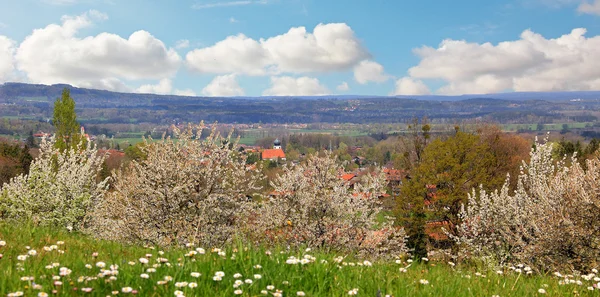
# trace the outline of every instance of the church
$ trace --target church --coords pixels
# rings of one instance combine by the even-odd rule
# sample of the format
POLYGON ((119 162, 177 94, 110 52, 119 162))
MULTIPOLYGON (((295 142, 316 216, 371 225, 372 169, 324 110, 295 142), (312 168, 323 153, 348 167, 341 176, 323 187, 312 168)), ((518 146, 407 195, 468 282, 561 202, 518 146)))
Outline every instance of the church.
POLYGON ((273 148, 271 149, 266 149, 262 151, 261 158, 263 160, 267 160, 276 161, 280 159, 285 161, 286 159, 285 154, 281 147, 281 142, 278 138, 274 141, 273 148))

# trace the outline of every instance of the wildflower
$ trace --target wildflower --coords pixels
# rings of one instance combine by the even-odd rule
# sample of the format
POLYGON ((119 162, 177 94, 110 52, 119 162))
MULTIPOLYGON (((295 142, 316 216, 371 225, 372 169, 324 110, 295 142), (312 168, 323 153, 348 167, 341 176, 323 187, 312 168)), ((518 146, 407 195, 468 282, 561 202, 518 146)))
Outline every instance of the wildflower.
POLYGON ((244 292, 242 290, 238 289, 239 290, 235 290, 234 293, 236 295, 240 295, 244 292))
POLYGON ((2 247, 6 245, 6 242, 4 240, 0 240, 0 247, 2 247))
POLYGON ((246 279, 244 282, 247 284, 251 284, 254 282, 250 279, 246 279))
POLYGON ((57 243, 55 244, 60 245, 64 245, 64 241, 57 241, 57 243))
POLYGON ((258 264, 253 267, 256 269, 261 269, 262 267, 262 266, 258 264))
POLYGON ((407 262, 407 263, 411 263, 414 261, 412 259, 408 259, 407 262))
POLYGON ((101 268, 103 268, 107 265, 103 262, 97 262, 96 265, 96 267, 101 268))
POLYGON ((205 254, 206 250, 205 252, 205 249, 201 248, 196 248, 196 252, 200 254, 205 254))
POLYGON ((174 293, 175 296, 182 297, 184 296, 184 293, 182 291, 178 290, 177 289, 174 293))
POLYGON ((217 271, 215 274, 215 276, 224 277, 225 275, 225 273, 221 271, 217 271))
POLYGON ((120 290, 124 293, 131 293, 133 289, 130 287, 124 287, 120 290))
POLYGON ((149 275, 145 273, 143 273, 139 276, 144 279, 148 279, 149 277, 149 275))
POLYGON ((54 281, 54 285, 57 286, 61 286, 63 283, 60 281, 54 281))
POLYGON ((503 271, 502 270, 498 270, 495 272, 499 275, 502 275, 503 273, 503 271))
POLYGON ((201 274, 197 272, 192 272, 191 275, 192 277, 197 278, 201 276, 201 274))
POLYGON ((223 278, 217 275, 216 274, 213 278, 214 281, 221 281, 222 279, 223 278))
POLYGON ((372 263, 369 261, 366 260, 362 263, 366 266, 372 266, 372 263))
POLYGON ((402 264, 402 261, 399 259, 398 259, 394 261, 396 262, 394 263, 398 264, 402 264))
POLYGON ((92 267, 92 265, 90 264, 85 264, 85 266, 87 269, 91 269, 92 267))
POLYGON ((421 259, 426 262, 427 262, 430 260, 426 257, 422 257, 421 259))
POLYGON ((143 264, 145 264, 149 263, 149 260, 146 258, 139 258, 139 262, 143 264))
POLYGON ((429 281, 425 279, 421 279, 420 278, 419 283, 425 285, 429 284, 429 281))
POLYGON ((29 250, 28 253, 30 256, 35 256, 37 255, 37 251, 35 250, 29 250))
POLYGON ((188 284, 188 287, 191 288, 195 288, 199 285, 197 283, 193 282, 192 282, 188 284))
POLYGON ((451 262, 448 262, 449 265, 453 267, 455 266, 455 263, 451 262))
POLYGON ((237 279, 237 278, 241 278, 243 276, 239 273, 236 273, 232 276, 237 279))
POLYGON ((254 274, 254 279, 260 279, 263 277, 259 274, 254 274))
POLYGON ((407 271, 407 269, 405 268, 400 268, 399 271, 403 273, 406 273, 407 271))
POLYGON ((539 290, 538 288, 538 293, 542 294, 546 294, 546 293, 545 289, 541 288, 539 290))
POLYGON ((93 289, 88 287, 85 287, 81 289, 82 291, 87 293, 92 292, 93 289))
POLYGON ((305 296, 305 293, 303 291, 299 291, 295 294, 298 296, 305 296))
POLYGON ((27 255, 18 255, 17 258, 17 260, 21 261, 25 261, 27 257, 27 255))
POLYGON ((174 279, 172 278, 174 277, 169 276, 165 276, 164 279, 164 280, 168 282, 174 279))
POLYGON ((266 295, 268 295, 268 291, 266 290, 261 290, 261 294, 266 295))
POLYGON ((164 285, 168 283, 167 281, 161 280, 162 281, 157 281, 157 285, 164 285))
POLYGON ((265 288, 268 290, 274 290, 275 287, 273 285, 269 285, 265 288))
POLYGON ((176 284, 175 282, 175 287, 181 288, 184 287, 185 287, 189 284, 186 282, 177 282, 176 284))
POLYGON ((146 269, 146 272, 151 273, 157 272, 156 271, 156 269, 154 268, 150 268, 146 269))
POLYGON ((353 288, 352 290, 348 291, 348 295, 357 295, 358 293, 358 288, 353 288))
POLYGON ((49 295, 47 293, 43 292, 39 292, 37 296, 40 297, 48 297, 49 295))

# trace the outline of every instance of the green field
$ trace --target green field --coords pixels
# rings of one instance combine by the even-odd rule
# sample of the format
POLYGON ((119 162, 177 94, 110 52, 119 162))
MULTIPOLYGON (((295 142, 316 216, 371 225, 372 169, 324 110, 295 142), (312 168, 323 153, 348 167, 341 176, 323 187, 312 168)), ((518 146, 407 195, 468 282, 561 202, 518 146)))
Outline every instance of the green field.
POLYGON ((526 274, 527 268, 516 267, 490 270, 473 266, 449 265, 444 261, 414 262, 404 259, 393 259, 371 262, 336 253, 326 253, 314 250, 267 249, 241 243, 224 248, 221 254, 207 247, 190 246, 186 249, 162 249, 153 247, 127 246, 112 242, 94 240, 81 234, 42 228, 19 227, 3 224, 0 228, 0 269, 4 273, 0 279, 0 291, 5 296, 106 296, 137 294, 143 296, 349 296, 357 292, 359 296, 541 296, 543 291, 547 296, 598 296, 593 286, 598 282, 571 275, 567 280, 552 275, 526 274))
MULTIPOLYGON (((585 126, 590 126, 594 124, 593 122, 581 122, 581 123, 563 123, 543 124, 543 131, 558 131, 563 129, 563 124, 567 124, 569 129, 579 129, 587 127, 585 126)), ((504 131, 511 132, 515 132, 519 130, 524 130, 537 131, 537 124, 503 124, 501 126, 504 131)))

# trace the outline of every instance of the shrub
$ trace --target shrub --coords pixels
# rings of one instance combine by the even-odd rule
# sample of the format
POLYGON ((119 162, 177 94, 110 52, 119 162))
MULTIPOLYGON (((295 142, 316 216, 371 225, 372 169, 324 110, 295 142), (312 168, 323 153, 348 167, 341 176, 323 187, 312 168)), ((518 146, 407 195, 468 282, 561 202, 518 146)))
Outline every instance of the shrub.
POLYGON ((16 177, 3 187, 0 196, 0 215, 2 219, 22 221, 30 221, 36 225, 68 227, 81 230, 91 205, 102 197, 106 190, 107 179, 97 183, 96 179, 105 158, 105 155, 99 155, 96 148, 90 144, 86 145, 80 144, 63 152, 54 147, 54 139, 42 140, 39 157, 31 163, 29 174, 23 174, 16 177))
POLYGON ((372 255, 385 252, 397 252, 404 251, 404 231, 393 228, 389 217, 383 222, 377 222, 376 218, 381 209, 378 196, 384 192, 385 176, 380 170, 362 176, 362 182, 355 184, 354 189, 350 189, 347 183, 339 177, 343 170, 343 165, 335 160, 335 156, 328 153, 324 157, 312 156, 303 164, 284 168, 284 172, 271 183, 274 190, 270 198, 266 199, 256 211, 257 219, 252 226, 258 238, 270 240, 295 246, 305 245, 327 249, 344 250, 361 250, 372 255))
POLYGON ((95 207, 91 232, 102 238, 166 245, 179 244, 191 242, 214 246, 224 244, 234 237, 245 212, 249 205, 247 196, 257 189, 258 170, 246 166, 245 157, 237 153, 237 143, 231 143, 231 137, 223 137, 216 132, 215 127, 205 140, 200 139, 204 125, 194 126, 189 125, 184 131, 174 128, 177 140, 168 138, 155 142, 145 141, 140 148, 145 158, 131 161, 127 167, 113 173, 114 189, 95 207))
POLYGON ((500 191, 489 193, 480 188, 478 196, 474 189, 468 200, 468 206, 461 211, 462 224, 458 225, 458 236, 453 238, 465 248, 466 255, 486 259, 495 263, 516 262, 533 264, 543 270, 562 268, 591 268, 597 265, 600 255, 600 196, 598 190, 600 186, 600 160, 596 158, 587 161, 587 171, 577 162, 571 162, 571 166, 566 165, 565 159, 555 164, 552 158, 552 147, 550 143, 536 143, 532 150, 530 164, 523 164, 516 191, 511 194, 508 189, 508 179, 500 191))

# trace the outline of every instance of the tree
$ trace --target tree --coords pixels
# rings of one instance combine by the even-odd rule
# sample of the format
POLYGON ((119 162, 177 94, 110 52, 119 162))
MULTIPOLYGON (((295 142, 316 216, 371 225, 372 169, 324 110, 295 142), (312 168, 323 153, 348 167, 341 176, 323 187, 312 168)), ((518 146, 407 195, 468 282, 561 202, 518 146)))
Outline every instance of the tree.
POLYGON ((76 146, 83 140, 82 136, 80 133, 80 126, 76 119, 75 106, 75 100, 70 96, 70 92, 68 88, 64 88, 62 94, 61 98, 57 98, 54 104, 53 118, 52 123, 55 127, 56 131, 56 136, 55 146, 61 151, 67 151, 76 146))

